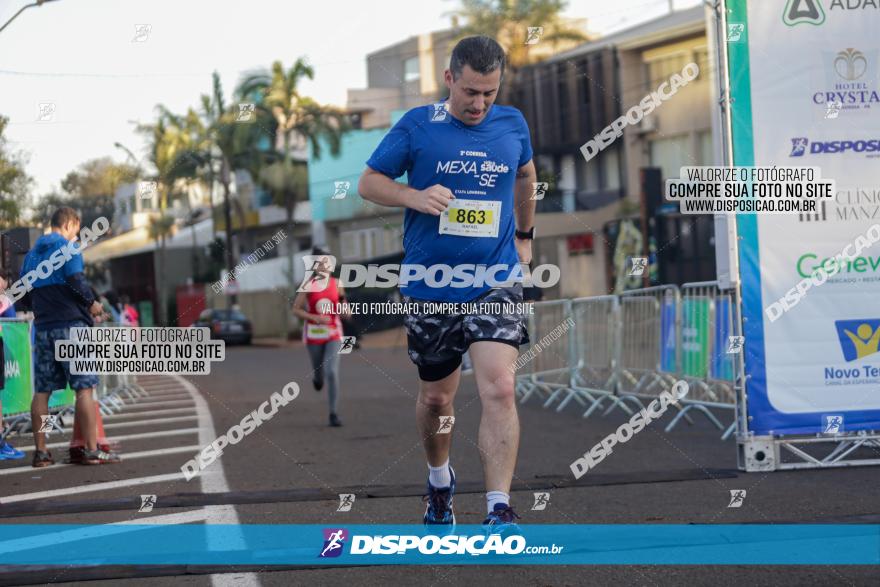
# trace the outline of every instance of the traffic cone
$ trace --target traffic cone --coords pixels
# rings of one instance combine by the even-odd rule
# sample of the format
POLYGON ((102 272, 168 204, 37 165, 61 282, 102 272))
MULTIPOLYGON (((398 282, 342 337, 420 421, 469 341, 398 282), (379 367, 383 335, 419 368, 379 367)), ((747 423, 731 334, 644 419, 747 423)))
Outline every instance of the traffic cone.
MULTIPOLYGON (((95 403, 97 434, 97 440, 98 448, 105 451, 110 451, 110 446, 104 430, 102 416, 98 404, 95 403)), ((80 430, 79 423, 75 418, 74 423, 74 431, 69 446, 71 448, 85 448, 85 439, 80 430)))

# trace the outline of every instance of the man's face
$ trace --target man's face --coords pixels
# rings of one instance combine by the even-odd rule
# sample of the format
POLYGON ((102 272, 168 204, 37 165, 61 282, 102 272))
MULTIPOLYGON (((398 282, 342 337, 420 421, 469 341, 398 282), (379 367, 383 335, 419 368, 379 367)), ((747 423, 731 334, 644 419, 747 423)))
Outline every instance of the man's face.
POLYGON ((468 125, 475 125, 480 123, 484 118, 497 97, 501 81, 501 72, 500 68, 486 75, 475 72, 470 66, 465 65, 458 79, 454 80, 450 69, 445 70, 445 81, 449 91, 449 108, 453 116, 468 125))
POLYGON ((8 287, 8 283, 4 277, 0 275, 0 293, 4 292, 7 288, 8 287))
POLYGON ((79 221, 69 221, 63 226, 61 228, 59 232, 66 240, 70 241, 77 237, 79 233, 81 225, 79 221))

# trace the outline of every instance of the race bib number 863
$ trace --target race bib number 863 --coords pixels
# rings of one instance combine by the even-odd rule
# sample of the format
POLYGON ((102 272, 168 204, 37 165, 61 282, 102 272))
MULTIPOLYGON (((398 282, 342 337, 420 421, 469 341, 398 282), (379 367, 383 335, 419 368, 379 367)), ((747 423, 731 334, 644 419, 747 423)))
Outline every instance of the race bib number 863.
POLYGON ((439 233, 473 237, 497 237, 499 230, 501 201, 468 200, 456 199, 451 202, 440 218, 439 233))

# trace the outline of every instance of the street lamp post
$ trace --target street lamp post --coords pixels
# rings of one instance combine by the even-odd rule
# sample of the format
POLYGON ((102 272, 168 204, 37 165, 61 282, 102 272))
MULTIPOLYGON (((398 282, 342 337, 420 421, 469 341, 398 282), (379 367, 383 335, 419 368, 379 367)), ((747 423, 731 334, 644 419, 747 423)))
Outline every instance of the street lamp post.
POLYGON ((36 6, 41 6, 49 2, 56 1, 58 0, 38 0, 32 4, 26 5, 20 9, 4 24, 0 28, 0 32, 6 29, 7 26, 21 13, 28 8, 36 6))

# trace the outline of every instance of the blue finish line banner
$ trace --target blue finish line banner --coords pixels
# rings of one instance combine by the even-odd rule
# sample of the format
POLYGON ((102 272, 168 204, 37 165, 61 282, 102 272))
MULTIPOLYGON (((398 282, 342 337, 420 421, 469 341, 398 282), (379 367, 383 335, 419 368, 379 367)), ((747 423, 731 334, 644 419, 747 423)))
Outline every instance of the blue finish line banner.
POLYGON ((520 536, 487 536, 479 525, 460 525, 448 536, 439 529, 421 526, 361 525, 164 525, 107 524, 103 525, 0 525, 0 565, 110 565, 127 564, 150 565, 292 565, 437 564, 606 565, 641 564, 664 565, 731 564, 880 565, 880 525, 523 525, 520 536))

